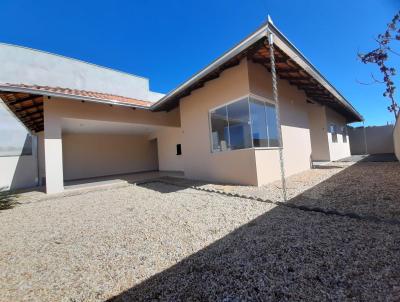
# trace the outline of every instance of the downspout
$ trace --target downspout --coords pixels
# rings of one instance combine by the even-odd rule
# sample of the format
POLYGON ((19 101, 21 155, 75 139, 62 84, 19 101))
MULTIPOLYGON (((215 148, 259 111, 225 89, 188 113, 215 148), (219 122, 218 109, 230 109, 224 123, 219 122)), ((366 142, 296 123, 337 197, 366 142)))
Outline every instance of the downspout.
POLYGON ((288 201, 287 200, 287 192, 285 175, 285 171, 283 153, 282 131, 281 127, 280 112, 278 93, 277 79, 275 62, 274 51, 274 47, 273 34, 268 27, 267 31, 268 41, 269 45, 271 70, 272 77, 272 81, 273 99, 275 103, 276 113, 276 123, 278 131, 279 149, 280 170, 281 174, 282 194, 284 202, 288 201))

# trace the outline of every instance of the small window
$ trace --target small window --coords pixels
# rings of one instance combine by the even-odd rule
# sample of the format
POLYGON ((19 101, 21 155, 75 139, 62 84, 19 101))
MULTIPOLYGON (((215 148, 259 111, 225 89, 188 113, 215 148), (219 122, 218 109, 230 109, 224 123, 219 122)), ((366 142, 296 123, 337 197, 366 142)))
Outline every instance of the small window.
POLYGON ((347 128, 348 127, 344 126, 343 125, 342 132, 343 143, 347 143, 347 128))
POLYGON ((181 144, 177 144, 176 147, 176 155, 182 155, 182 151, 181 144))
POLYGON ((332 138, 332 142, 335 143, 339 142, 338 141, 337 132, 337 126, 333 124, 331 125, 330 126, 330 130, 332 138))

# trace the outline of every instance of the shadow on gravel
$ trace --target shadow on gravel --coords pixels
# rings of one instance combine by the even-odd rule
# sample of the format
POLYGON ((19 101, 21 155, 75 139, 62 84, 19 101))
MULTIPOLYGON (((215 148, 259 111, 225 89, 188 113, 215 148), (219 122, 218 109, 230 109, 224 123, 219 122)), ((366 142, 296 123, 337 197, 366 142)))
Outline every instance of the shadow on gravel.
POLYGON ((17 195, 9 191, 2 191, 2 188, 0 188, 0 210, 5 210, 13 208, 17 203, 16 201, 17 197, 17 195))
POLYGON ((300 206, 315 207, 327 210, 333 210, 345 213, 353 213, 357 215, 375 217, 382 219, 391 220, 395 219, 400 221, 400 163, 389 161, 375 161, 380 158, 374 157, 372 161, 365 158, 346 168, 322 182, 293 198, 288 202, 300 206))
MULTIPOLYGON (((269 211, 174 265, 113 298, 107 301, 247 301, 251 300, 274 301, 332 301, 400 301, 400 226, 377 223, 289 208, 285 206, 277 206, 269 211)), ((322 207, 349 208, 353 211, 375 211, 393 203, 398 203, 394 196, 400 196, 398 176, 400 165, 396 163, 379 163, 361 162, 353 165, 290 201, 297 204, 310 203, 322 207)))

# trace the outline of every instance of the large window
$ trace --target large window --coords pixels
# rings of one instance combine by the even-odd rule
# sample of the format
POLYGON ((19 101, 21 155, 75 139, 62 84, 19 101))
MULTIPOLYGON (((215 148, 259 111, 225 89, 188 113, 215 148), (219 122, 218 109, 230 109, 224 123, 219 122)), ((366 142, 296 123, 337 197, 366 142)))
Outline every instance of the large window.
POLYGON ((212 146, 212 152, 242 149, 256 147, 279 147, 279 135, 276 123, 276 112, 274 104, 268 102, 258 97, 250 96, 215 109, 210 112, 210 119, 212 146))

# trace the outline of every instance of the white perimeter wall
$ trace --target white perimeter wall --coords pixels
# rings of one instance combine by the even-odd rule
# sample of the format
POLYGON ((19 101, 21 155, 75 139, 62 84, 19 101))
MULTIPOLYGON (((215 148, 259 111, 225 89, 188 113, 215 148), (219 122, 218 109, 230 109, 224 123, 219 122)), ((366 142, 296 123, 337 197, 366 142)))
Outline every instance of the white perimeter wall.
POLYGON ((147 136, 124 135, 108 134, 77 134, 62 134, 62 141, 64 180, 69 180, 109 175, 146 171, 157 170, 156 150, 149 140, 147 136))
POLYGON ((32 155, 16 156, 8 156, 0 157, 0 191, 5 190, 12 190, 33 187, 37 185, 38 177, 37 147, 37 139, 34 135, 32 138, 32 155))
POLYGON ((164 95, 149 91, 149 80, 145 78, 118 71, 81 61, 41 51, 7 44, 0 43, 0 83, 18 83, 54 86, 77 89, 108 93, 151 101, 156 101, 164 95))
POLYGON ((400 161, 400 117, 397 118, 399 119, 397 119, 393 134, 394 146, 394 151, 398 160, 400 161))

